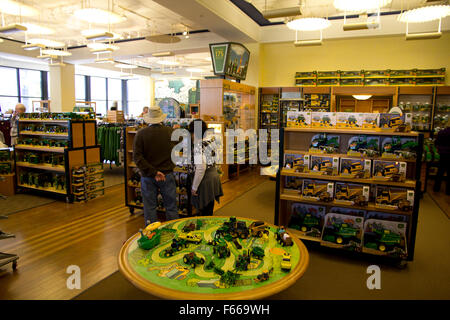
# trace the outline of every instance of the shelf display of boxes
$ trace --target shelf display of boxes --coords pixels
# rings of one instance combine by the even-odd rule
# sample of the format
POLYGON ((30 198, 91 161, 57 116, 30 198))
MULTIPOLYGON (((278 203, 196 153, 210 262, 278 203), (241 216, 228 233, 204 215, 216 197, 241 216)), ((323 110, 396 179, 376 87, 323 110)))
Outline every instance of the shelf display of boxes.
MULTIPOLYGON (((326 129, 320 128, 282 128, 281 158, 285 160, 277 182, 277 196, 275 212, 275 222, 281 225, 288 225, 300 239, 318 242, 325 246, 370 254, 383 255, 412 261, 414 255, 415 235, 417 224, 420 188, 421 148, 415 149, 416 157, 401 161, 387 161, 382 159, 381 144, 382 139, 399 136, 419 145, 423 142, 423 134, 415 132, 404 132, 398 133, 365 129, 326 129), (374 219, 381 218, 374 215, 369 216, 368 212, 400 216, 405 222, 405 247, 409 249, 401 255, 393 254, 390 247, 384 253, 373 245, 373 238, 369 246, 364 248, 364 224, 369 218, 374 219), (331 159, 338 158, 338 175, 319 174, 311 170, 292 170, 295 159, 303 159, 309 155, 312 162, 316 155, 310 152, 311 142, 318 135, 323 135, 322 130, 333 136, 339 136, 338 145, 331 154, 322 155, 331 159), (322 232, 309 234, 300 231, 304 219, 314 225, 317 230, 318 216, 309 215, 306 220, 307 206, 314 206, 313 213, 317 212, 319 207, 324 207, 320 212, 324 216, 322 232), (374 152, 368 152, 368 140, 376 142, 370 145, 374 152), (350 144, 354 150, 348 155, 350 144)), ((315 140, 320 146, 321 141, 315 140)))
POLYGON ((96 124, 95 120, 89 120, 89 115, 80 115, 73 113, 26 113, 21 116, 18 123, 19 135, 17 143, 14 147, 17 187, 22 188, 65 195, 68 202, 72 202, 74 198, 71 185, 71 178, 72 168, 100 162, 100 149, 97 145, 96 124))

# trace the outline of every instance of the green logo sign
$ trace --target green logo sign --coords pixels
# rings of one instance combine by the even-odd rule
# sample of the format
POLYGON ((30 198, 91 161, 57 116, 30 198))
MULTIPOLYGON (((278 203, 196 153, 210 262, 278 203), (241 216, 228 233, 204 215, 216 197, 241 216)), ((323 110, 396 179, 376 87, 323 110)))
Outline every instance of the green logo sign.
POLYGON ((212 45, 211 48, 212 57, 215 73, 223 73, 225 68, 225 64, 228 46, 227 44, 223 44, 219 45, 212 45))

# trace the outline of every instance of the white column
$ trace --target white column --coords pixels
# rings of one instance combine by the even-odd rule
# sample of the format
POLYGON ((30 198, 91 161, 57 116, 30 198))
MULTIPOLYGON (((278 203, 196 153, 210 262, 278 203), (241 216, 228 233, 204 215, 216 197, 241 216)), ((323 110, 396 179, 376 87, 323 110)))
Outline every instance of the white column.
POLYGON ((51 106, 51 112, 71 112, 75 104, 75 72, 74 65, 65 63, 67 64, 64 66, 50 66, 50 84, 51 106))

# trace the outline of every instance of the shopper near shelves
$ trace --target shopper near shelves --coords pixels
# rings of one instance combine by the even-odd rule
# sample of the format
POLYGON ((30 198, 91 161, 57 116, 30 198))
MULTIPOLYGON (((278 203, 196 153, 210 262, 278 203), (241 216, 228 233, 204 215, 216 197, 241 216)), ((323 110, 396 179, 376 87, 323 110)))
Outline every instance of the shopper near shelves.
POLYGON ((144 115, 144 120, 149 126, 138 131, 134 141, 133 154, 134 160, 141 174, 141 194, 143 198, 145 225, 158 221, 157 214, 157 200, 158 190, 160 191, 166 211, 166 220, 179 219, 176 198, 176 182, 173 173, 174 165, 171 159, 171 151, 175 144, 171 140, 172 128, 161 124, 166 117, 158 106, 150 107, 148 113, 144 115))
POLYGON ((213 216, 215 201, 219 202, 221 196, 223 196, 223 192, 219 174, 214 160, 214 151, 217 148, 213 137, 203 137, 207 129, 208 129, 206 123, 202 120, 198 119, 191 122, 188 129, 191 134, 191 141, 193 142, 192 153, 192 159, 191 163, 188 167, 189 174, 192 182, 192 203, 197 210, 199 210, 199 215, 206 216, 213 216), (200 152, 201 163, 195 163, 194 160, 196 156, 198 157, 200 152), (196 123, 202 130, 195 131, 196 123), (197 147, 194 145, 195 141, 199 141, 199 145, 197 147), (208 154, 210 158, 207 157, 208 154))
POLYGON ((15 105, 15 110, 10 120, 11 122, 11 146, 13 146, 17 143, 18 135, 18 122, 20 115, 20 114, 25 113, 26 109, 25 105, 19 103, 15 105))
POLYGON ((435 142, 435 145, 439 153, 440 157, 439 161, 438 170, 436 177, 434 188, 434 192, 440 192, 441 186, 445 173, 447 173, 446 180, 446 195, 450 195, 450 126, 438 132, 435 142))
POLYGON ((118 109, 118 102, 116 101, 114 101, 110 109, 112 111, 117 111, 118 109))
POLYGON ((141 118, 143 118, 147 113, 148 115, 149 109, 149 107, 147 106, 146 105, 143 109, 142 113, 138 116, 141 118))

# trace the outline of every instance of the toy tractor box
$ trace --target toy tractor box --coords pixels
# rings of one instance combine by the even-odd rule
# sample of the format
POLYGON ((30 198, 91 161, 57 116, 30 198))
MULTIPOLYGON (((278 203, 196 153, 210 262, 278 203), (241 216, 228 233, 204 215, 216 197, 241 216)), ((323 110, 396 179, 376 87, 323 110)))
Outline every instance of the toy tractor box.
POLYGON ((295 111, 288 111, 286 114, 287 118, 286 119, 287 127, 305 128, 309 128, 311 125, 311 112, 295 111))
POLYGON ((290 228, 298 230, 303 235, 321 239, 322 230, 326 211, 324 206, 319 206, 301 203, 293 203, 291 207, 291 213, 290 220, 288 226, 290 228))
POLYGON ((387 181, 395 181, 393 182, 404 181, 406 178, 407 166, 406 162, 377 160, 374 160, 373 169, 372 175, 373 179, 387 181))
POLYGON ((371 176, 371 166, 372 160, 368 159, 346 158, 340 158, 340 168, 339 173, 341 177, 357 178, 361 179, 362 178, 369 179, 371 176))
POLYGON ((328 213, 325 217, 325 221, 322 233, 322 245, 335 248, 340 248, 352 251, 361 251, 364 218, 360 217, 333 213, 328 213))
POLYGON ((337 214, 348 215, 355 216, 359 217, 364 218, 366 214, 366 211, 361 209, 352 208, 338 207, 331 207, 329 211, 337 214))
POLYGON ((360 116, 361 117, 362 129, 374 129, 379 128, 379 120, 380 114, 374 113, 361 113, 360 116))
POLYGON ((334 153, 338 153, 340 142, 340 136, 338 135, 329 135, 325 133, 319 133, 321 134, 317 134, 312 137, 310 146, 309 151, 311 153, 317 153, 321 154, 328 153, 326 154, 334 153))
POLYGON ((336 128, 345 129, 361 129, 362 127, 362 118, 361 114, 357 113, 349 112, 338 112, 340 113, 336 113, 336 128))
POLYGON ((351 156, 356 156, 375 157, 379 156, 380 142, 380 137, 376 136, 358 135, 359 136, 354 136, 349 139, 348 143, 347 154, 351 156))
POLYGON ((398 136, 393 136, 391 137, 386 137, 382 140, 381 147, 381 154, 382 158, 391 159, 408 160, 412 160, 416 159, 417 153, 418 144, 414 138, 406 138, 398 136))
POLYGON ((335 157, 315 156, 311 156, 311 167, 310 169, 311 173, 323 175, 338 175, 339 171, 339 157, 335 157))
POLYGON ((365 214, 365 220, 372 219, 373 219, 398 222, 408 222, 409 220, 409 215, 391 213, 374 211, 370 211, 365 214))
POLYGON ((381 113, 379 121, 379 129, 385 131, 383 130, 396 131, 410 131, 412 126, 412 113, 397 114, 399 113, 381 113))
POLYGON ((385 186, 377 186, 375 194, 375 206, 381 208, 387 209, 407 211, 411 211, 413 207, 414 203, 414 190, 410 190, 402 188, 397 188, 385 186))
POLYGON ((302 178, 290 176, 286 176, 285 179, 284 188, 283 192, 290 193, 294 193, 298 195, 299 191, 300 193, 302 192, 303 180, 302 178))
POLYGON ((370 193, 370 187, 367 185, 348 183, 336 182, 335 187, 334 202, 337 204, 353 205, 360 206, 367 206, 369 201, 370 193))
POLYGON ((407 223, 374 219, 369 219, 364 222, 363 245, 363 252, 398 258, 407 258, 407 244, 406 237, 407 223))
POLYGON ((316 128, 336 128, 336 113, 332 112, 312 112, 311 117, 311 127, 316 128))
POLYGON ((326 181, 305 179, 303 182, 302 195, 303 199, 313 201, 319 201, 328 202, 332 200, 333 198, 334 184, 326 181))
POLYGON ((300 172, 300 173, 309 171, 310 161, 310 155, 306 154, 296 153, 286 153, 284 157, 284 169, 285 171, 294 172, 300 172))

